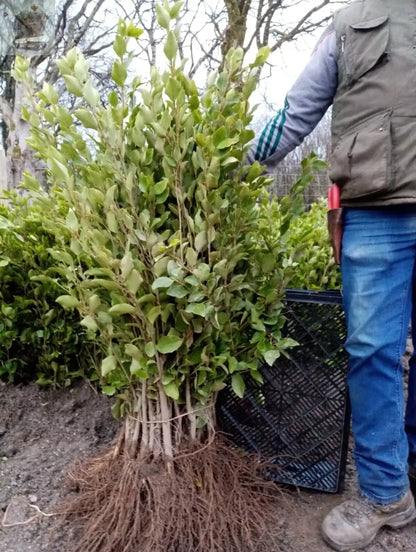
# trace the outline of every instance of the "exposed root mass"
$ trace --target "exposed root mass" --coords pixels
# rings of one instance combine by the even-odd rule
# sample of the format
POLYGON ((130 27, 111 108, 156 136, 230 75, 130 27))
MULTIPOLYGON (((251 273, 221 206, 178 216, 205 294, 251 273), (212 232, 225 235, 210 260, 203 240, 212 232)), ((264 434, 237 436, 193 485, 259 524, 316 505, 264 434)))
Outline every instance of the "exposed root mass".
POLYGON ((238 552, 258 550, 259 542, 269 535, 273 520, 273 504, 282 495, 276 485, 263 479, 259 473, 260 465, 257 458, 246 456, 231 448, 217 437, 213 444, 200 449, 183 451, 174 458, 172 473, 168 473, 162 461, 141 461, 126 454, 114 455, 112 451, 101 457, 95 458, 77 466, 70 477, 78 492, 65 509, 68 517, 80 520, 82 526, 81 539, 69 552, 238 552))

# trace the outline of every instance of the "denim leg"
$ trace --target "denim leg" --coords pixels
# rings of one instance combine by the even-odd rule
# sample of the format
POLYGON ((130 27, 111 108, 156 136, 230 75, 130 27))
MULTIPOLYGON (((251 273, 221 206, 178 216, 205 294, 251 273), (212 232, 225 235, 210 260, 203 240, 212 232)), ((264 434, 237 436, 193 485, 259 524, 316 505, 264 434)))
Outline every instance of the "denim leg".
POLYGON ((403 372, 401 358, 405 351, 408 323, 410 318, 412 279, 416 247, 416 211, 400 213, 397 209, 367 210, 347 209, 345 213, 341 268, 343 283, 344 306, 348 331, 346 347, 349 354, 350 366, 348 377, 352 414, 352 425, 355 445, 354 454, 360 489, 365 496, 380 503, 387 503, 400 499, 409 488, 407 472, 408 443, 404 427, 404 407, 403 372))
POLYGON ((414 270, 413 277, 412 308, 412 329, 413 353, 409 361, 408 394, 405 419, 405 428, 408 440, 409 448, 409 464, 416 468, 416 270, 414 270))

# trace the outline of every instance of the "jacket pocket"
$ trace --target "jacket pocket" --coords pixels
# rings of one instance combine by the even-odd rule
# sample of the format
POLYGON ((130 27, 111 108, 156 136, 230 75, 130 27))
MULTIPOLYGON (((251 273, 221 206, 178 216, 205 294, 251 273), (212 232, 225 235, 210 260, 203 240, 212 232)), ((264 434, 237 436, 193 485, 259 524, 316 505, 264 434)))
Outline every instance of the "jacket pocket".
POLYGON ((350 163, 351 157, 351 152, 356 138, 356 134, 354 134, 341 139, 332 151, 329 164, 330 169, 329 174, 331 181, 337 184, 341 187, 351 180, 351 167, 350 163))
POLYGON ((382 194, 390 189, 391 185, 391 111, 370 119, 364 124, 360 125, 356 132, 342 139, 333 152, 331 158, 331 169, 329 175, 332 181, 340 185, 341 189, 341 199, 345 200, 374 197, 382 194))
POLYGON ((388 14, 382 16, 373 18, 351 24, 346 33, 341 36, 341 57, 344 63, 344 68, 346 75, 347 81, 350 85, 355 82, 362 76, 387 58, 386 52, 389 38, 388 14))

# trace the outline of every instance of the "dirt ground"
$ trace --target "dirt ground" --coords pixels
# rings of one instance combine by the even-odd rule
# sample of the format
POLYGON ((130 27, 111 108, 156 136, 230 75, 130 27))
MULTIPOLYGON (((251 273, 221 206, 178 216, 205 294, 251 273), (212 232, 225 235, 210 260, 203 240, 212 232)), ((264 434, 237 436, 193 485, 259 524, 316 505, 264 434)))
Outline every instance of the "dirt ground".
MULTIPOLYGON (((70 390, 46 391, 39 390, 35 385, 23 386, 10 386, 0 383, 0 552, 71 552, 71 545, 74 541, 74 530, 70 525, 56 529, 55 506, 65 494, 64 479, 67 469, 76 459, 94 454, 111 443, 118 430, 118 423, 111 418, 109 398, 96 394, 87 384, 81 384, 70 390)), ((269 552, 330 552, 329 548, 322 542, 319 532, 320 523, 326 512, 355 490, 355 474, 353 465, 350 459, 347 466, 344 492, 340 495, 312 492, 300 489, 288 491, 276 505, 276 525, 279 535, 270 545, 269 552)), ((414 552, 416 548, 416 522, 401 530, 384 529, 373 543, 367 548, 367 552, 414 552)))

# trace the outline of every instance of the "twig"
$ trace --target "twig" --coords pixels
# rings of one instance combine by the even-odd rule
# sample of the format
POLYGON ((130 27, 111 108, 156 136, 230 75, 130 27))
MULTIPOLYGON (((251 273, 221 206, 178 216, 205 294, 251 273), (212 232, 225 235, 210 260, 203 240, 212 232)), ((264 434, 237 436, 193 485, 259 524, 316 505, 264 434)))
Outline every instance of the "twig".
POLYGON ((204 450, 208 448, 212 445, 215 440, 215 434, 213 434, 213 435, 209 441, 203 446, 192 452, 179 455, 175 456, 174 461, 176 461, 179 459, 189 457, 194 455, 199 454, 204 450))
POLYGON ((46 513, 40 510, 38 506, 34 505, 28 505, 36 510, 36 514, 26 520, 21 522, 7 523, 6 521, 8 514, 9 509, 12 503, 9 503, 6 509, 2 519, 1 526, 4 528, 8 528, 16 526, 26 525, 36 520, 39 516, 50 517, 55 516, 60 514, 56 513, 46 513))

